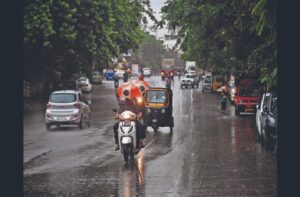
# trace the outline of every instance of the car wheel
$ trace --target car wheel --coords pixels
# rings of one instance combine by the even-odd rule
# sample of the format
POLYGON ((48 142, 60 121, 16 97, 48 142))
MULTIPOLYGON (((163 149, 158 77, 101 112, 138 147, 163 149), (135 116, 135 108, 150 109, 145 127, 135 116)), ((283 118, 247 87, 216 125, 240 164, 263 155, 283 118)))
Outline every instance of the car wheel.
POLYGON ((198 88, 199 88, 199 85, 195 86, 198 88))
POLYGON ((83 122, 82 121, 83 117, 82 115, 80 121, 78 125, 81 130, 83 127, 83 122))
POLYGON ((182 84, 181 87, 180 85, 181 89, 183 88, 182 84))
POLYGON ((58 124, 55 126, 59 129, 60 128, 60 124, 58 124))
POLYGON ((50 130, 51 129, 51 125, 47 123, 45 125, 47 130, 50 130))
POLYGON ((266 151, 270 151, 271 149, 271 142, 269 137, 267 133, 265 133, 264 147, 266 151))
POLYGON ((204 89, 202 87, 202 93, 204 93, 204 89))
POLYGON ((87 126, 90 127, 90 114, 87 119, 87 126))
POLYGON ((235 106, 235 114, 236 116, 240 116, 240 111, 237 106, 236 108, 235 106))
POLYGON ((258 127, 256 126, 257 140, 257 142, 260 142, 261 140, 261 136, 259 132, 258 127))

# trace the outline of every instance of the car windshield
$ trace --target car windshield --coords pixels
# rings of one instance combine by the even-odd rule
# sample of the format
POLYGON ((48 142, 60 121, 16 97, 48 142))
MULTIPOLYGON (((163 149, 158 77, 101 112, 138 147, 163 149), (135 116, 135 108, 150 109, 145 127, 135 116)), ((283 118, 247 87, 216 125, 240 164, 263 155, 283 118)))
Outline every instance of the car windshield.
POLYGON ((172 68, 172 66, 170 65, 164 65, 161 67, 165 70, 173 69, 172 68))
POLYGON ((68 103, 75 102, 76 100, 76 95, 74 94, 65 93, 61 93, 59 94, 52 94, 50 97, 50 101, 54 103, 68 103))
POLYGON ((249 87, 251 86, 247 87, 248 86, 244 87, 240 87, 240 91, 239 95, 241 96, 250 97, 256 97, 260 95, 259 90, 259 88, 257 87, 249 87))
POLYGON ((81 78, 80 77, 79 82, 86 82, 86 78, 81 78))
POLYGON ((147 102, 154 103, 163 103, 167 102, 167 95, 166 91, 148 91, 147 94, 147 102))
POLYGON ((194 78, 196 76, 192 75, 186 75, 186 78, 194 78))
POLYGON ((206 82, 211 82, 212 77, 210 76, 206 76, 205 81, 206 82))

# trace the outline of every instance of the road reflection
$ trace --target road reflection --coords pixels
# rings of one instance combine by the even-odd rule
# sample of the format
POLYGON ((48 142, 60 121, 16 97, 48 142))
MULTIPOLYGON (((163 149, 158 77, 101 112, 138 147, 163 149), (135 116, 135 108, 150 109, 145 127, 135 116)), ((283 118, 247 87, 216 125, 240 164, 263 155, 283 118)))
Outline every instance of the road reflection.
POLYGON ((120 188, 119 196, 129 197, 134 196, 138 196, 142 190, 144 185, 145 169, 145 165, 144 160, 145 162, 144 154, 144 150, 143 150, 136 156, 135 160, 127 163, 121 168, 120 169, 120 177, 121 182, 119 183, 121 190, 120 188))

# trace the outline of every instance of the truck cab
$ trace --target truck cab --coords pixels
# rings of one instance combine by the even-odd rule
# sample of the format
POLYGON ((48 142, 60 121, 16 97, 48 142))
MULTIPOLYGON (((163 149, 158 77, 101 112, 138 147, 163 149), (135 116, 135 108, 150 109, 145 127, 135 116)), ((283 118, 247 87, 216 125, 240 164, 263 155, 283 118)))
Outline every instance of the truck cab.
POLYGON ((162 61, 161 74, 161 76, 162 80, 163 80, 168 77, 171 77, 172 81, 174 79, 174 75, 176 74, 175 64, 175 60, 173 59, 164 58, 162 61))
POLYGON ((235 113, 238 117, 239 116, 241 112, 252 113, 256 113, 256 107, 259 103, 260 93, 260 88, 256 80, 250 79, 243 79, 238 82, 236 86, 235 105, 235 113))

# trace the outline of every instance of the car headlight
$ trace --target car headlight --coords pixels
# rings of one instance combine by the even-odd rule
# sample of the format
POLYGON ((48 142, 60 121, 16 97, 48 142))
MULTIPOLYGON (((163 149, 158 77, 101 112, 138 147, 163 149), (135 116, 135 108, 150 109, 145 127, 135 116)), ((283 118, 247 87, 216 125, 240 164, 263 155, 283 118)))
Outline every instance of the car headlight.
POLYGON ((162 73, 161 71, 161 75, 164 75, 163 71, 162 73))
POLYGON ((171 77, 173 74, 174 73, 170 73, 171 77))
POLYGON ((151 109, 149 108, 147 108, 146 111, 147 113, 151 113, 151 109))
POLYGON ((166 111, 164 108, 160 111, 163 113, 167 112, 166 111))

